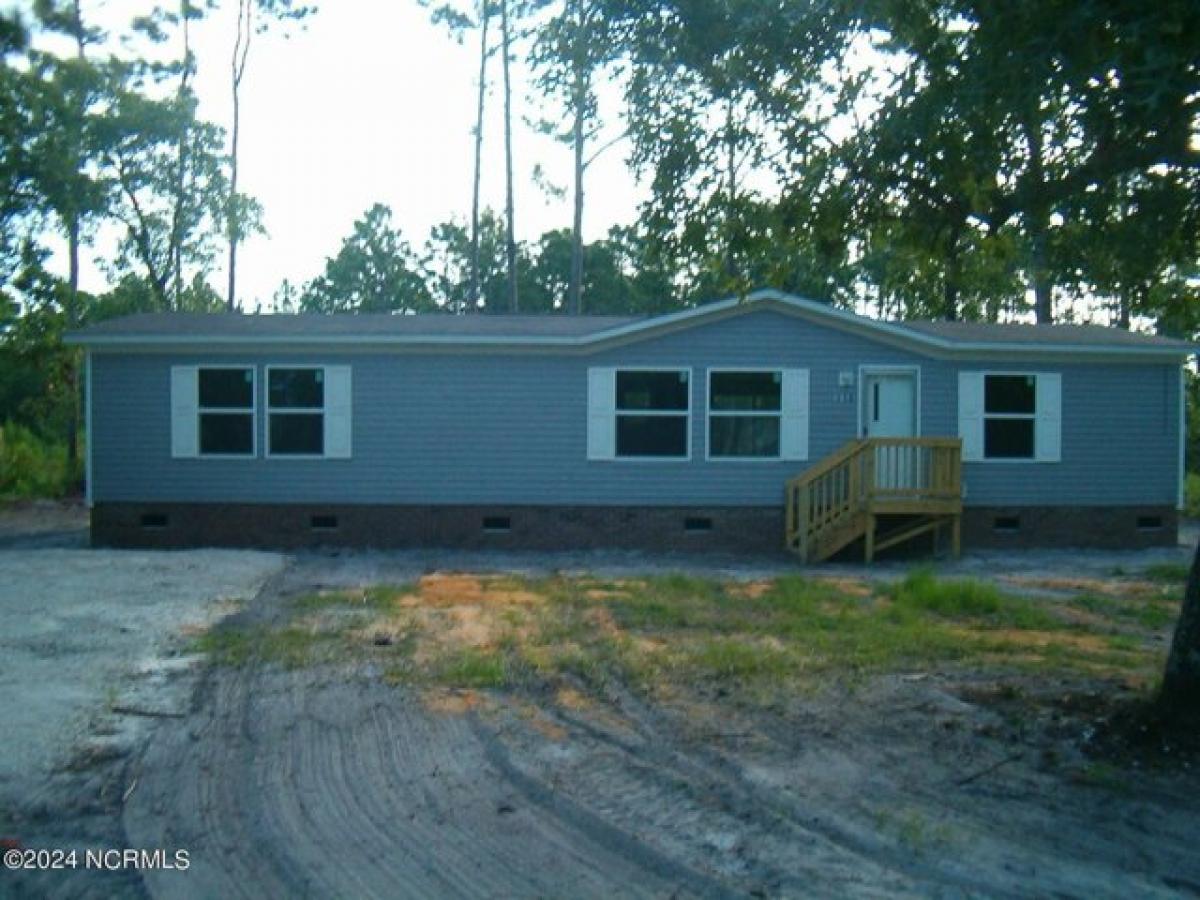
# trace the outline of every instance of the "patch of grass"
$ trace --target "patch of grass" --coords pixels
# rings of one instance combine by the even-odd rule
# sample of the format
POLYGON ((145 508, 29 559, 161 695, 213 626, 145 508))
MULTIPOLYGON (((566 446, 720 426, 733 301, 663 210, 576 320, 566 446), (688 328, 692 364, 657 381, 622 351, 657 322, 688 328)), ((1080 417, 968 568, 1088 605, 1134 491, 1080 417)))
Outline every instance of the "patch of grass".
POLYGON ((901 608, 930 613, 946 618, 979 619, 1001 626, 1031 629, 1051 629, 1064 627, 1064 623, 1047 610, 1028 598, 1005 594, 993 585, 973 579, 937 579, 931 570, 923 568, 913 571, 901 581, 891 586, 888 592, 894 604, 901 608))
POLYGON ((689 667, 701 670, 714 677, 741 679, 764 677, 780 677, 789 674, 792 667, 787 653, 781 649, 766 647, 735 638, 722 637, 703 640, 688 648, 686 663, 689 667))
POLYGON ((289 668, 297 668, 325 658, 328 654, 320 651, 330 648, 333 634, 316 632, 299 626, 276 628, 261 626, 245 627, 219 626, 201 635, 194 643, 195 650, 204 653, 216 665, 239 667, 255 660, 279 664, 289 668))
POLYGON ((1158 563, 1145 568, 1141 574, 1148 580, 1176 585, 1184 584, 1187 580, 1189 573, 1189 565, 1182 563, 1158 563))
POLYGON ((1178 617, 1179 603, 1177 599, 1167 596, 1160 598, 1139 597, 1135 599, 1127 599, 1095 594, 1081 594, 1069 599, 1068 603, 1117 622, 1137 625, 1145 629, 1157 631, 1170 626, 1178 617))
POLYGON ((353 591, 328 591, 302 595, 293 600, 293 604, 297 609, 307 612, 323 610, 361 610, 377 612, 391 609, 398 598, 412 593, 415 589, 410 585, 381 585, 353 591))
POLYGON ((193 649, 197 652, 205 654, 213 664, 234 667, 245 665, 254 656, 254 649, 258 641, 260 629, 245 629, 228 626, 218 626, 197 637, 193 644, 193 649))
POLYGON ((717 613, 728 606, 728 596, 724 585, 714 580, 678 574, 645 578, 629 585, 625 595, 612 601, 611 607, 622 623, 632 628, 669 629, 714 627, 720 625, 717 613))
POLYGON ((452 687, 475 688, 499 688, 508 684, 508 668, 504 654, 497 651, 482 649, 464 649, 439 660, 430 675, 437 683, 452 687))

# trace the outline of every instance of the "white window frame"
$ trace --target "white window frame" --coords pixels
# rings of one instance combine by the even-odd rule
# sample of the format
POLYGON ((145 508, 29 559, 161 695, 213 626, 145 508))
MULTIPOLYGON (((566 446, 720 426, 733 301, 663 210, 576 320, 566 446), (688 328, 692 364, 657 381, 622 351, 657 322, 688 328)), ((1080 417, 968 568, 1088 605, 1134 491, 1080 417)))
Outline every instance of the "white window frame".
POLYGON ((245 460, 258 458, 259 410, 259 398, 258 369, 256 365, 251 363, 224 363, 216 364, 196 363, 195 367, 196 371, 196 402, 197 406, 196 429, 196 458, 210 460, 245 460), (201 417, 206 414, 238 414, 243 415, 248 412, 251 416, 251 450, 249 454, 219 453, 204 453, 201 444, 201 417), (241 407, 205 407, 200 404, 200 375, 205 370, 249 370, 251 375, 252 406, 248 409, 241 407))
POLYGON ((277 364, 264 366, 264 403, 265 407, 264 426, 266 445, 266 458, 271 459, 302 460, 321 460, 329 458, 325 438, 325 418, 327 414, 328 400, 326 389, 327 377, 325 364, 277 364), (322 415, 322 444, 323 452, 319 454, 275 453, 271 446, 271 415, 313 415, 318 413, 322 415), (320 371, 322 375, 322 395, 323 401, 321 407, 284 407, 273 410, 270 399, 270 373, 277 370, 286 371, 320 371))
POLYGON ((666 364, 634 366, 617 364, 612 366, 613 374, 613 461, 638 464, 647 463, 677 463, 690 461, 692 457, 693 434, 692 429, 692 417, 694 382, 692 367, 666 364), (681 456, 642 456, 620 455, 617 446, 617 423, 622 414, 628 415, 663 417, 686 416, 686 454, 681 456), (617 404, 618 393, 617 388, 618 375, 623 372, 664 372, 683 373, 687 375, 687 410, 621 410, 617 404))
POLYGON ((1039 414, 1038 397, 1038 381, 1044 374, 1056 374, 1029 370, 983 370, 979 372, 982 378, 980 405, 980 457, 978 461, 989 464, 1012 464, 1023 465, 1039 463, 1043 464, 1050 461, 1039 457, 1038 436, 1038 424, 1039 414), (1032 422, 1033 432, 1033 453, 1027 457, 996 457, 986 455, 986 424, 989 419, 1008 420, 1028 420, 1032 422), (1025 377, 1034 379, 1034 409, 1032 413, 988 413, 986 407, 986 396, 987 378, 994 377, 1025 377))
POLYGON ((783 460, 783 389, 784 367, 756 366, 719 366, 706 369, 704 402, 705 416, 705 460, 709 462, 768 463, 777 463, 783 460), (779 421, 779 449, 775 456, 729 456, 712 454, 712 440, 711 421, 714 416, 721 417, 773 416, 779 421), (711 383, 713 374, 724 373, 768 373, 776 375, 779 379, 780 393, 780 409, 773 411, 712 411, 711 406, 712 387, 711 383))

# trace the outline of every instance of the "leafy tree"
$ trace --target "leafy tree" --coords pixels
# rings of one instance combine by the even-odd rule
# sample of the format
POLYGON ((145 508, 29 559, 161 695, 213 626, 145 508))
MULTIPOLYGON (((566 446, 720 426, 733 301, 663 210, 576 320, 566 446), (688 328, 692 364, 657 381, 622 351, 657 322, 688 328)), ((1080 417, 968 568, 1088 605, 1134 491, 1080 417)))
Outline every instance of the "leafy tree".
MULTIPOLYGON (((104 165, 111 178, 110 214, 125 227, 117 257, 108 266, 113 275, 140 269, 154 291, 158 309, 182 308, 188 304, 189 278, 204 277, 211 269, 229 195, 221 129, 195 119, 195 102, 188 96, 155 100, 136 90, 127 66, 115 62, 107 67, 110 73, 108 112, 97 126, 104 134, 104 165)), ((246 197, 238 197, 243 222, 257 223, 258 207, 246 197)))
POLYGON ((376 203, 354 224, 351 235, 344 240, 337 254, 326 261, 324 272, 305 286, 298 301, 302 312, 385 312, 400 313, 432 311, 435 307, 417 257, 398 229, 392 226, 390 207, 376 203))
POLYGON ((1158 239, 1157 268, 1141 253, 1090 252, 1098 235, 1138 237, 1123 225, 1132 201, 1178 208, 1196 205, 1198 74, 1195 58, 1200 11, 1190 3, 1136 4, 1121 0, 990 3, 948 0, 925 4, 877 2, 788 6, 754 0, 734 2, 612 2, 635 63, 628 93, 636 162, 653 177, 648 217, 694 274, 721 272, 733 288, 746 280, 740 270, 764 248, 753 243, 762 202, 815 212, 789 236, 801 256, 813 253, 838 284, 848 283, 839 270, 851 267, 859 297, 877 295, 882 308, 894 299, 901 313, 982 316, 1020 307, 1027 288, 1040 321, 1051 320, 1055 294, 1096 291, 1101 284, 1142 285, 1183 270, 1195 258, 1194 215, 1180 215, 1169 232, 1162 216, 1150 229, 1158 239), (1086 213, 1090 229, 1075 226, 1086 213))

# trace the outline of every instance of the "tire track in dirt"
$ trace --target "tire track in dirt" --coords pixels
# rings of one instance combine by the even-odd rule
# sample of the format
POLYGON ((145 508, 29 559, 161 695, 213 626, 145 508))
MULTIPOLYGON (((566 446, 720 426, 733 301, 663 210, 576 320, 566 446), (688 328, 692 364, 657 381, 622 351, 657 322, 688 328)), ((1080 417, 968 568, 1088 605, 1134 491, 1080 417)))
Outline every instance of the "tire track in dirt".
POLYGON ((250 668, 214 670, 199 709, 180 727, 164 726, 141 759, 138 787, 125 810, 124 823, 130 845, 184 847, 190 851, 193 866, 186 872, 146 872, 149 893, 161 897, 674 896, 717 896, 721 886, 645 850, 635 853, 636 841, 607 831, 586 814, 527 803, 528 784, 514 788, 466 718, 428 713, 411 693, 368 679, 347 679, 327 673, 250 668))

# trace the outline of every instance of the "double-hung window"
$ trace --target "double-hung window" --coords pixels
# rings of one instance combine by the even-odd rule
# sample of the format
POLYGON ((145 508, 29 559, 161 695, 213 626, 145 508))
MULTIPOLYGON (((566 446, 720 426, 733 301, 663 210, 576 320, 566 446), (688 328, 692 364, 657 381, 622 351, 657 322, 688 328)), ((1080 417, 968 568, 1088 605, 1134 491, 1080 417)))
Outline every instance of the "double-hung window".
POLYGON ((688 452, 690 397, 690 379, 688 370, 619 370, 615 371, 615 453, 618 458, 626 457, 687 458, 688 452))
POLYGON ((1036 375, 987 374, 984 379, 984 457, 991 459, 1033 459, 1035 454, 1036 392, 1036 375))
POLYGON ((708 453, 711 458, 779 459, 781 452, 782 383, 784 374, 779 370, 761 371, 710 371, 708 390, 708 453))
POLYGON ((313 457, 349 459, 351 455, 352 421, 352 386, 350 365, 304 366, 265 366, 265 429, 257 412, 261 401, 256 365, 172 365, 170 372, 171 425, 171 456, 180 459, 203 457, 230 458, 255 458, 264 430, 267 456, 285 458, 313 457))
POLYGON ((690 370, 685 368, 621 368, 597 367, 588 369, 588 399, 587 444, 588 458, 595 460, 632 459, 687 460, 690 454, 690 430, 691 390, 690 370))
POLYGON ((197 448, 199 456, 253 456, 255 452, 255 369, 248 366, 217 366, 195 368, 195 386, 196 418, 194 422, 197 438, 197 448))
POLYGON ((325 371, 323 367, 267 367, 268 456, 325 456, 325 371))
POLYGON ((968 461, 1022 461, 1055 462, 1061 460, 1062 424, 1062 377, 1059 373, 1031 372, 959 372, 959 433, 963 440, 963 460, 968 461))

